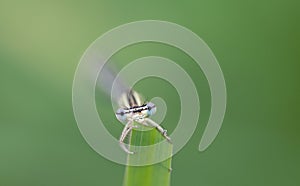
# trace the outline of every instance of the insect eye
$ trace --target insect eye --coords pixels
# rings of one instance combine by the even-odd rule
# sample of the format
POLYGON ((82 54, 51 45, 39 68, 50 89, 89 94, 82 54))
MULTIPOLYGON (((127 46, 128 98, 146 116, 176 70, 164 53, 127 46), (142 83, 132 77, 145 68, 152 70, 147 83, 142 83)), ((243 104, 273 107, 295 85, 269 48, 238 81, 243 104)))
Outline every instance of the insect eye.
POLYGON ((148 105, 146 105, 148 109, 148 115, 150 115, 150 116, 154 114, 155 114, 156 110, 156 107, 154 103, 150 102, 148 103, 146 104, 148 105))
POLYGON ((125 110, 121 108, 117 110, 116 114, 116 118, 121 122, 127 121, 126 120, 127 117, 126 116, 125 110))

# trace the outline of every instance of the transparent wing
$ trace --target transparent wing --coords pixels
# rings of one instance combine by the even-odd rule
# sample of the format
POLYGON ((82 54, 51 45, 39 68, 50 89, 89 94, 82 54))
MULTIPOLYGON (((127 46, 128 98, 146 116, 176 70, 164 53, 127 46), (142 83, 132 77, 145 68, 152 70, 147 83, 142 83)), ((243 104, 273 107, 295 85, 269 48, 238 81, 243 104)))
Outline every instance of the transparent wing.
POLYGON ((145 100, 142 95, 133 90, 129 85, 124 82, 124 78, 117 74, 118 71, 116 67, 114 66, 115 62, 115 60, 113 64, 110 59, 105 65, 105 60, 98 59, 98 64, 103 64, 99 66, 103 66, 103 67, 99 73, 99 75, 97 79, 97 88, 104 92, 107 96, 111 97, 113 101, 113 106, 115 110, 119 107, 124 108, 130 108, 143 105, 145 102, 145 100), (113 88, 113 84, 114 86, 114 90, 112 90, 113 88))
POLYGON ((97 83, 97 86, 102 90, 109 96, 112 96, 113 100, 117 103, 123 93, 127 92, 130 88, 121 80, 121 77, 117 78, 116 77, 116 70, 113 69, 116 69, 111 66, 113 65, 104 65, 104 68, 100 71, 97 83), (113 83, 115 83, 115 88, 116 88, 112 93, 112 87, 113 83))

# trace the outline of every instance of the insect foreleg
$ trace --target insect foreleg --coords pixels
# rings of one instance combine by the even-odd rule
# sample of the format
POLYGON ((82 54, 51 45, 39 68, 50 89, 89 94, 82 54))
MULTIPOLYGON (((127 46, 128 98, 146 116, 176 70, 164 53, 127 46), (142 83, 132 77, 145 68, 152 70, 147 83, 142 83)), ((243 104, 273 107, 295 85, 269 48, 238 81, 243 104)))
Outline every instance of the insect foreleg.
POLYGON ((119 142, 120 145, 123 150, 129 154, 134 154, 134 152, 129 151, 126 147, 124 142, 125 138, 134 127, 133 124, 132 126, 133 121, 129 121, 125 126, 120 137, 119 142))
POLYGON ((151 126, 157 129, 164 137, 168 142, 172 143, 171 140, 171 139, 167 134, 167 130, 164 129, 158 124, 152 120, 148 118, 145 118, 146 123, 147 123, 151 126))

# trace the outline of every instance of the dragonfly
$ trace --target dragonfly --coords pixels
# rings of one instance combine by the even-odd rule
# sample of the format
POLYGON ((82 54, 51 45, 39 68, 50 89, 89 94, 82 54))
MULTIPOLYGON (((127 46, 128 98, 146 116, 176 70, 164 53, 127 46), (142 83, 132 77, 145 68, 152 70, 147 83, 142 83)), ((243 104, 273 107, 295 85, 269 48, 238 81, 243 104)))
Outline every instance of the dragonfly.
POLYGON ((172 144, 171 139, 167 134, 167 130, 165 129, 157 123, 150 119, 149 117, 156 113, 156 107, 154 103, 150 102, 145 102, 140 94, 135 91, 131 89, 127 92, 122 94, 122 95, 119 102, 120 107, 115 114, 117 119, 122 123, 126 123, 119 140, 120 147, 127 153, 130 154, 134 154, 134 152, 130 151, 125 145, 124 141, 126 137, 134 128, 138 128, 139 126, 134 124, 136 123, 135 122, 143 126, 150 127, 157 129, 168 142, 172 144))
POLYGON ((120 136, 119 141, 120 146, 126 153, 130 154, 134 154, 134 152, 130 151, 126 146, 124 141, 130 132, 136 128, 143 126, 154 128, 171 144, 171 139, 167 134, 167 130, 165 129, 157 123, 150 119, 151 116, 156 113, 156 107, 154 103, 145 101, 141 95, 125 84, 122 78, 118 78, 114 72, 113 66, 105 66, 102 70, 99 76, 101 81, 98 81, 98 84, 101 88, 105 92, 109 95, 111 95, 114 101, 118 102, 119 109, 115 113, 116 118, 122 123, 126 125, 125 126, 120 136), (116 86, 115 92, 112 92, 112 84, 115 82, 116 86))

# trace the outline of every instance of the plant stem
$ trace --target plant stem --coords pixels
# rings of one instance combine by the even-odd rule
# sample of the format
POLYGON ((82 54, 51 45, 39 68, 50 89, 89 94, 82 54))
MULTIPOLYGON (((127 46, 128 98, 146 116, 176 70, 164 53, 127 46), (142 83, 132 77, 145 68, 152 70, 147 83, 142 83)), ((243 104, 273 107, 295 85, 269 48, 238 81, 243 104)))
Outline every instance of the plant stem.
MULTIPOLYGON (((169 158, 161 162, 152 165, 142 166, 127 166, 125 172, 123 186, 170 186, 171 166, 171 158, 169 158)), ((130 137, 129 144, 137 146, 142 146, 154 144, 164 139, 160 133, 154 129, 149 131, 141 131, 133 130, 130 137)), ((146 156, 148 157, 136 157, 140 155, 137 151, 134 155, 128 155, 127 161, 130 162, 133 158, 148 158, 151 162, 151 158, 154 158, 158 154, 167 154, 171 157, 172 153, 172 145, 170 144, 165 148, 157 148, 150 152, 146 156)))

